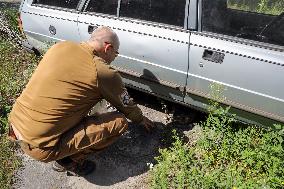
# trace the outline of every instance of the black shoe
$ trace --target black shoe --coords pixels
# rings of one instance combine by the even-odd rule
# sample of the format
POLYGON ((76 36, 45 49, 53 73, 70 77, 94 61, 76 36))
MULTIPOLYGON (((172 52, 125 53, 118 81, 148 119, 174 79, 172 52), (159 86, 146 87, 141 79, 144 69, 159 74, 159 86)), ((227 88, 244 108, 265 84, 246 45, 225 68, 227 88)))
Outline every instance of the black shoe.
POLYGON ((76 176, 74 175, 83 176, 88 175, 94 171, 96 167, 96 164, 93 162, 89 160, 85 160, 81 163, 78 163, 71 160, 72 161, 64 161, 65 159, 62 161, 63 160, 58 160, 53 163, 52 168, 54 170, 58 172, 63 172, 67 171, 67 175, 71 175, 76 176))
POLYGON ((88 160, 85 160, 81 163, 77 163, 77 165, 75 169, 75 170, 68 171, 76 175, 83 176, 87 175, 93 172, 96 168, 96 164, 92 161, 88 160))

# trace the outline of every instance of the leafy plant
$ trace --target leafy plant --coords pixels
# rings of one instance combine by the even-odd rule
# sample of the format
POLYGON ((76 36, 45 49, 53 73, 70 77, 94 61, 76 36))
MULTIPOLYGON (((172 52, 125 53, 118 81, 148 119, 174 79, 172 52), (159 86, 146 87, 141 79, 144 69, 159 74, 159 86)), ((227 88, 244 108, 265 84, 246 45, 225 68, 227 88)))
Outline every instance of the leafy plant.
MULTIPOLYGON (((209 114, 206 120, 195 126, 201 128, 201 133, 199 138, 196 142, 183 143, 181 138, 178 137, 174 131, 173 136, 175 140, 170 148, 160 150, 161 155, 156 158, 157 163, 151 171, 151 188, 235 188, 284 188, 284 169, 283 130, 278 131, 270 129, 266 129, 251 125, 244 125, 236 122, 234 115, 229 115, 229 108, 220 106, 218 102, 210 99, 209 114)), ((217 95, 213 99, 223 99, 219 95, 222 91, 216 91, 216 86, 211 86, 214 91, 212 96, 217 95)), ((194 131, 190 135, 197 135, 194 131)), ((217 84, 217 90, 221 88, 217 84)))

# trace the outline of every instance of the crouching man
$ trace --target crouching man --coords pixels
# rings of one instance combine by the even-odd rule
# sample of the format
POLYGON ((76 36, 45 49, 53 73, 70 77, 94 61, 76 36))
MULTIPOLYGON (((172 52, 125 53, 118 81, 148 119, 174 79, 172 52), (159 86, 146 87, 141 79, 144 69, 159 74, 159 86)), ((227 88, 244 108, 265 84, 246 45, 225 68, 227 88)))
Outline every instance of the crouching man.
POLYGON ((120 43, 117 35, 109 27, 100 27, 93 32, 89 41, 83 42, 79 44, 67 41, 58 43, 53 46, 46 52, 27 85, 20 96, 15 103, 9 117, 10 125, 10 135, 19 141, 23 151, 31 157, 42 162, 47 162, 54 161, 53 168, 57 171, 71 171, 78 175, 86 175, 92 172, 95 168, 95 163, 86 159, 86 155, 92 152, 96 152, 105 148, 111 144, 126 131, 128 125, 127 118, 138 124, 142 125, 149 131, 154 125, 149 119, 143 116, 141 111, 133 102, 129 96, 120 76, 118 72, 111 68, 109 65, 117 56, 120 43), (90 109, 102 99, 106 100, 114 106, 119 112, 106 113, 96 116, 87 116, 90 109))

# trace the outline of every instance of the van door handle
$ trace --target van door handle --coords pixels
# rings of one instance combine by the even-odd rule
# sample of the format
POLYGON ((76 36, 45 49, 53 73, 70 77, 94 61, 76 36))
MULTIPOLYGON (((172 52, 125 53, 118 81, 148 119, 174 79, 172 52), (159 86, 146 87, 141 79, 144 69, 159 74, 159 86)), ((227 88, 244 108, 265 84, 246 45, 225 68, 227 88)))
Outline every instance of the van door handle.
POLYGON ((88 33, 91 34, 97 27, 98 26, 89 25, 88 28, 88 33))
POLYGON ((221 63, 219 64, 223 63, 223 62, 225 55, 225 54, 220 52, 208 50, 207 49, 205 50, 204 51, 202 58, 205 60, 212 61, 210 62, 221 63))

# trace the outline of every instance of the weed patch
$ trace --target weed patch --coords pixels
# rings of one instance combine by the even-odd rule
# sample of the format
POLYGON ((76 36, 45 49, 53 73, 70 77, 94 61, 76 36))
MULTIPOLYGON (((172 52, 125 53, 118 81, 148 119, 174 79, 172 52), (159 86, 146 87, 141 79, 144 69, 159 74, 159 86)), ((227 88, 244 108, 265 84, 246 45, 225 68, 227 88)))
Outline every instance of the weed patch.
MULTIPOLYGON (((23 89, 35 67, 38 61, 35 56, 25 52, 19 47, 9 40, 6 33, 0 33, 0 99, 0 188, 10 188, 12 180, 12 176, 14 172, 21 164, 19 159, 15 155, 15 148, 14 144, 10 142, 7 138, 8 120, 8 115, 15 100, 19 95, 23 89)), ((15 11, 5 10, 7 22, 12 30, 16 28, 15 24, 16 20, 15 11)))
MULTIPOLYGON (((216 101, 211 101, 211 105, 209 108, 209 113, 207 120, 195 125, 200 128, 199 137, 197 140, 185 144, 181 138, 177 136, 175 131, 173 134, 174 141, 171 148, 165 149, 160 149, 160 156, 156 157, 157 163, 151 171, 151 188, 190 188, 194 189, 205 188, 235 188, 284 188, 284 161, 283 138, 283 131, 277 131, 270 129, 265 129, 250 125, 243 125, 235 121, 234 115, 228 116, 229 108, 220 107, 216 101)), ((195 135, 197 133, 191 132, 195 135)))
POLYGON ((15 170, 18 169, 21 164, 21 163, 20 159, 16 156, 15 157, 14 151, 15 147, 10 141, 9 142, 5 136, 0 136, 0 150, 1 148, 0 157, 0 188, 3 189, 9 188, 11 187, 12 177, 15 170))

